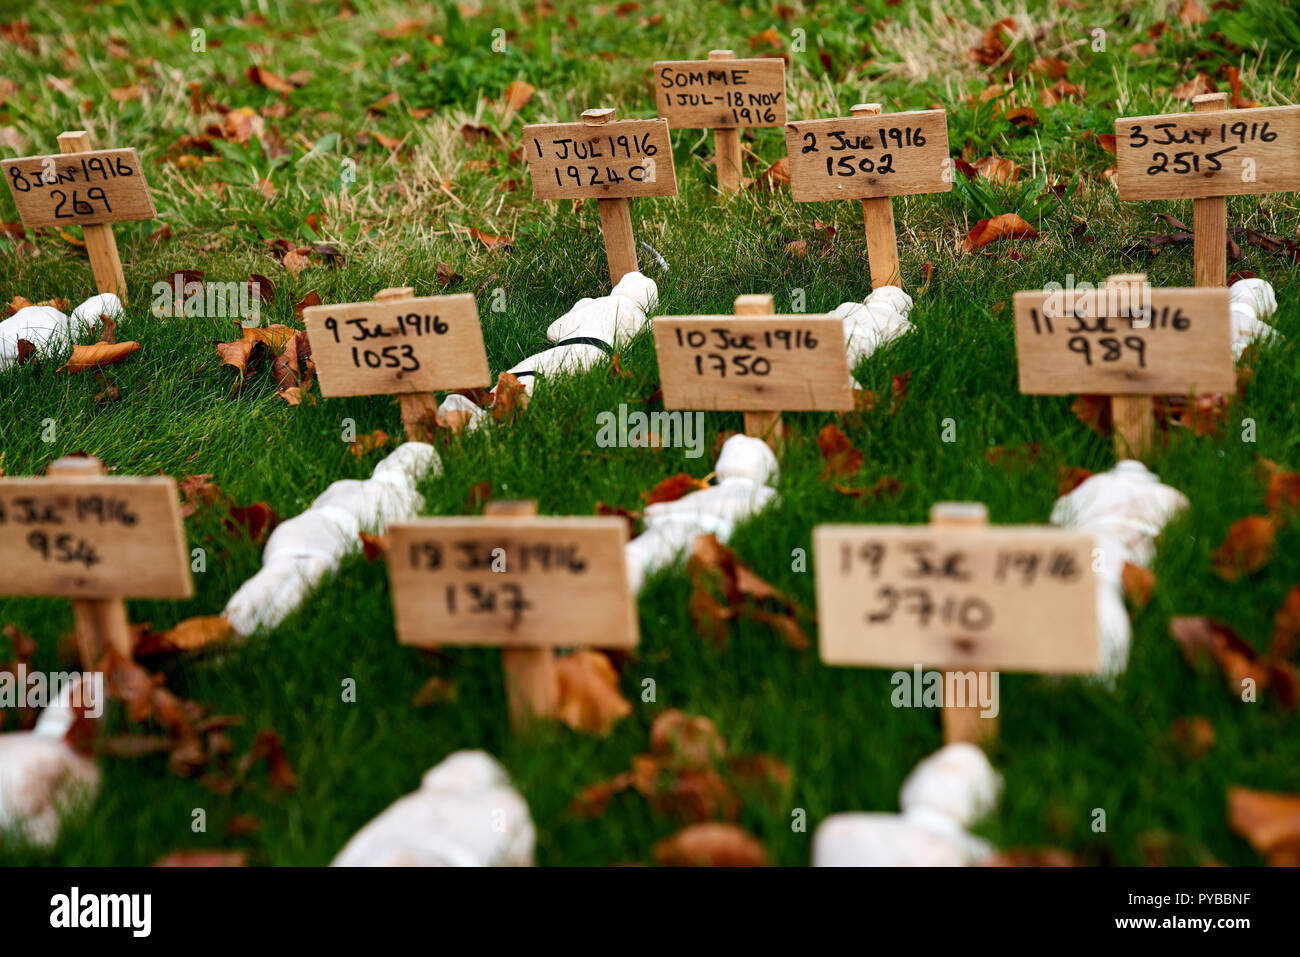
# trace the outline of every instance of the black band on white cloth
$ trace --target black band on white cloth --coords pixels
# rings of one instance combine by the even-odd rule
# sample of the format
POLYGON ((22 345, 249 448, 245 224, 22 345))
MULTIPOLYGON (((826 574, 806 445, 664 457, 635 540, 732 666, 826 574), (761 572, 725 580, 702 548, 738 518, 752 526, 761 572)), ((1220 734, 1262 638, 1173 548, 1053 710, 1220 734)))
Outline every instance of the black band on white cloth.
POLYGON ((560 341, 556 343, 555 347, 583 344, 591 345, 597 347, 607 354, 613 354, 613 348, 611 344, 597 338, 588 336, 575 336, 560 341))
POLYGON ((536 376, 536 372, 533 370, 510 373, 518 379, 531 376, 536 376))

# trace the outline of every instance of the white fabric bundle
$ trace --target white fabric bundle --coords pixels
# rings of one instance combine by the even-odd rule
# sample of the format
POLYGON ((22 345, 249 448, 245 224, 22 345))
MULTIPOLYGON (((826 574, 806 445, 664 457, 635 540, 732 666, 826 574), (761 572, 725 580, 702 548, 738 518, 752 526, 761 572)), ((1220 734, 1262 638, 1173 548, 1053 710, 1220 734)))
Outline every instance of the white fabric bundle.
POLYGON ((968 833, 967 829, 995 807, 1003 784, 981 749, 970 743, 953 743, 942 748, 919 763, 904 782, 900 794, 901 813, 846 813, 829 816, 819 825, 814 835, 813 866, 967 866, 982 863, 993 855, 994 849, 985 841, 968 833))
POLYGON ((369 480, 341 480, 330 485, 305 511, 275 528, 263 551, 263 567, 230 598, 223 613, 237 634, 248 635, 260 628, 274 628, 302 604, 312 589, 327 575, 336 571, 344 557, 358 548, 360 531, 381 533, 389 522, 417 516, 424 503, 415 486, 423 477, 442 468, 434 447, 424 443, 406 442, 378 464, 369 480))
POLYGON ((625 547, 628 578, 633 592, 639 592, 649 574, 673 562, 691 547, 697 535, 712 533, 723 543, 731 537, 737 524, 756 514, 775 497, 775 489, 771 487, 779 472, 775 455, 762 440, 735 434, 724 443, 715 468, 718 485, 690 493, 676 500, 647 506, 644 515, 644 532, 625 547))
MULTIPOLYGON (((637 271, 623 276, 608 296, 582 299, 548 327, 546 335, 556 346, 522 360, 507 371, 519 378, 526 393, 532 395, 537 377, 576 373, 591 368, 607 355, 608 351, 628 341, 644 327, 648 313, 657 303, 657 286, 652 280, 637 271), (603 344, 607 349, 590 342, 566 342, 573 339, 591 339, 603 344)), ((479 427, 486 418, 486 411, 464 395, 452 394, 445 398, 439 410, 444 417, 451 412, 466 413, 470 417, 463 428, 470 431, 479 427)))
POLYGON ((484 751, 457 751, 424 774, 419 790, 400 798, 354 834, 330 866, 533 866, 535 830, 526 801, 511 787, 505 769, 484 751))
POLYGON ((99 321, 101 314, 115 319, 122 314, 122 306, 117 296, 111 293, 93 296, 75 308, 70 316, 50 306, 28 306, 19 310, 11 317, 0 322, 0 371, 18 362, 19 340, 30 342, 35 348, 38 356, 48 359, 60 358, 69 351, 73 340, 99 321))
POLYGON ((1257 278, 1244 278, 1229 287, 1232 330, 1232 346, 1234 359, 1239 359, 1247 347, 1257 339, 1269 340, 1276 335, 1276 331, 1265 321, 1276 312, 1277 304, 1273 288, 1267 281, 1257 278))
POLYGON ((894 286, 883 286, 874 290, 864 302, 844 302, 829 313, 842 319, 849 365, 851 370, 864 358, 910 331, 913 327, 906 317, 912 309, 913 301, 901 288, 894 286))
POLYGON ((63 818, 91 804, 99 788, 100 773, 94 761, 74 750, 64 739, 75 718, 72 697, 80 682, 69 682, 63 689, 58 700, 45 709, 32 730, 0 734, 0 830, 16 832, 38 847, 49 847, 56 842, 63 818))
POLYGON ((1091 532, 1097 548, 1099 561, 1095 561, 1102 673, 1116 675, 1126 666, 1131 637, 1130 625, 1124 601, 1121 577, 1125 562, 1144 567, 1154 558, 1154 541, 1168 521, 1190 504, 1181 492, 1164 484, 1138 460, 1121 460, 1109 471, 1092 476, 1054 504, 1049 521, 1054 525, 1091 532))

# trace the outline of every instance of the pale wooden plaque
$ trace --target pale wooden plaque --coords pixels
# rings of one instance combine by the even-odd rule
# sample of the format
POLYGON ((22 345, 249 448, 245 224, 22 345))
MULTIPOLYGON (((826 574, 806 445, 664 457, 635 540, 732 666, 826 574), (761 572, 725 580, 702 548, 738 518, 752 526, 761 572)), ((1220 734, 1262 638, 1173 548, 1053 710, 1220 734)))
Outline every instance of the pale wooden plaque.
POLYGON ((133 220, 148 220, 156 217, 156 210, 136 149, 127 148, 4 159, 0 164, 24 225, 31 227, 99 224, 133 220))
POLYGON ((692 61, 663 61, 654 63, 653 80, 658 115, 666 120, 672 129, 752 128, 781 126, 786 122, 785 63, 781 57, 692 61))
POLYGON ((306 307, 302 313, 324 397, 411 393, 484 387, 492 384, 474 295, 466 293, 454 295, 306 307))
POLYGON ((1052 673, 1089 673, 1099 670, 1095 580, 1092 571, 1093 539, 1085 533, 1032 525, 948 530, 928 526, 822 525, 813 530, 821 658, 827 664, 896 668, 929 667, 950 670, 997 670, 1052 673))
POLYGON ((488 516, 480 518, 427 518, 389 526, 389 565, 397 632, 400 643, 420 646, 469 645, 501 646, 505 648, 591 646, 605 648, 633 648, 639 640, 638 619, 625 568, 626 523, 622 518, 528 517, 488 516))
POLYGON ((786 142, 789 159, 793 199, 797 202, 866 198, 951 191, 953 174, 949 152, 945 110, 929 110, 790 122, 786 124, 786 142))
POLYGON ((765 411, 851 411, 854 405, 841 319, 829 316, 795 315, 740 317, 723 315, 694 317, 663 316, 654 318, 653 329, 665 409, 765 411))
POLYGON ((0 594, 54 596, 77 598, 190 598, 193 594, 188 545, 181 519, 175 482, 167 477, 129 478, 90 476, 73 480, 29 478, 0 478, 0 594))
POLYGON ((677 195, 677 186, 667 122, 662 119, 613 121, 597 125, 577 123, 530 125, 523 128, 523 146, 537 199, 595 199, 677 195))

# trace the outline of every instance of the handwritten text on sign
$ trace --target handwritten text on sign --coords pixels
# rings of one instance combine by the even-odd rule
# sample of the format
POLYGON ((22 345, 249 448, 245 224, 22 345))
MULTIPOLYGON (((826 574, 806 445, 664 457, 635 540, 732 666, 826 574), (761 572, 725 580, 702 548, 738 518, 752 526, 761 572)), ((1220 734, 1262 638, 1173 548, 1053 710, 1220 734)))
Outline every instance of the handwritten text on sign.
POLYGON ((1193 392, 1232 392, 1235 388, 1228 289, 1224 288, 1146 288, 1145 296, 1114 287, 1101 287, 1094 291, 1020 292, 1014 296, 1020 391, 1027 394, 1187 394, 1193 392))
POLYGON ((481 645, 515 647, 595 646, 602 647, 635 647, 639 638, 638 625, 625 568, 626 522, 617 518, 504 517, 428 519, 394 524, 389 527, 389 565, 399 642, 414 645, 481 645))
POLYGON ((1095 583, 1091 569, 1093 542, 1088 534, 1038 527, 971 529, 948 532, 920 526, 828 525, 815 528, 814 539, 821 657, 826 664, 895 667, 921 666, 1060 673, 1097 671, 1098 665, 1095 583))
POLYGON ((389 394, 483 387, 491 382, 474 295, 467 294, 308 307, 302 310, 322 391, 326 397, 389 394))
POLYGON ((524 149, 537 199, 592 198, 621 198, 676 195, 677 191, 671 144, 666 121, 656 119, 619 121, 598 125, 579 123, 524 126, 524 149))
POLYGON ((774 57, 736 60, 658 62, 654 64, 654 85, 658 116, 666 119, 673 129, 689 129, 770 127, 783 125, 786 120, 785 64, 783 59, 774 57))
POLYGON ((793 199, 798 202, 862 198, 949 191, 953 187, 945 110, 931 110, 786 123, 786 145, 790 161, 793 199))
POLYGON ((96 477, 71 481, 24 478, 0 479, 0 594, 62 596, 76 598, 187 598, 193 596, 189 553, 181 522, 175 482, 163 477, 131 478, 96 477))
POLYGON ((1116 119, 1115 124, 1117 151, 1118 192, 1121 199, 1167 199, 1300 190, 1300 106, 1181 113, 1116 119))
POLYGON ((144 177, 137 151, 131 148, 6 159, 0 164, 24 224, 29 227, 99 224, 120 221, 153 219, 156 215, 154 202, 144 177))
POLYGON ((854 406, 841 319, 825 316, 785 315, 744 318, 725 316, 655 318, 653 328, 665 409, 767 411, 851 410, 854 406))

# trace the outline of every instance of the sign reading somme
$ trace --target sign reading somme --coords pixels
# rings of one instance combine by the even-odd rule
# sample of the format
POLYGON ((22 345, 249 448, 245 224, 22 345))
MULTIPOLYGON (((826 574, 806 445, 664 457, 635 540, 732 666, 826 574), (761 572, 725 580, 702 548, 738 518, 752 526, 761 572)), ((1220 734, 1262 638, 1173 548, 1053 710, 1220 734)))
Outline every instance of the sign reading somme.
POLYGON ((120 221, 153 219, 156 215, 153 199, 145 179, 137 151, 133 148, 5 159, 0 164, 24 224, 29 227, 102 224, 120 221))
POLYGON ((1101 286, 1095 290, 1023 291, 1014 296, 1020 391, 1026 394, 1061 394, 1084 393, 1131 395, 1230 392, 1236 388, 1231 343, 1230 297, 1227 288, 1142 288, 1145 301, 1139 301, 1123 287, 1101 286))
POLYGON ((96 476, 72 480, 29 478, 0 478, 0 593, 85 598, 190 598, 193 592, 188 548, 180 516, 176 484, 166 477, 120 478, 96 476))
POLYGON ((592 645, 614 648, 633 648, 639 641, 638 623, 625 568, 626 522, 619 518, 525 517, 491 516, 480 518, 432 518, 392 524, 389 529, 389 567, 399 642, 417 646, 476 645, 515 647, 546 647, 592 645))
POLYGON ((670 127, 676 129, 700 129, 770 127, 783 125, 786 120, 785 63, 780 57, 736 60, 688 61, 664 61, 654 63, 654 85, 658 115, 667 120, 670 127))
POLYGON ((307 307, 303 314, 322 391, 326 397, 389 394, 483 387, 492 384, 474 295, 467 294, 307 307))
POLYGON ((1122 118, 1115 121, 1119 197, 1124 200, 1139 199, 1199 198, 1230 195, 1300 190, 1300 106, 1196 112, 1122 118))
POLYGON ((667 121, 661 119, 618 121, 602 125, 579 123, 528 125, 523 130, 525 153, 537 199, 632 198, 636 197, 676 195, 677 187, 667 121))
POLYGON ((952 531, 923 526, 826 525, 815 528, 814 539, 821 658, 826 664, 908 668, 918 666, 1063 673, 1093 673, 1099 668, 1095 584, 1091 569, 1093 541, 1089 534, 1044 527, 1010 527, 952 531))
POLYGON ((754 317, 713 316, 697 317, 656 317, 653 328, 665 409, 772 411, 852 410, 854 405, 841 319, 829 316, 781 315, 754 317))
POLYGON ((952 165, 949 155, 945 110, 929 110, 790 122, 786 124, 786 146, 790 160, 793 199, 799 202, 863 198, 950 191, 952 187, 952 165))

